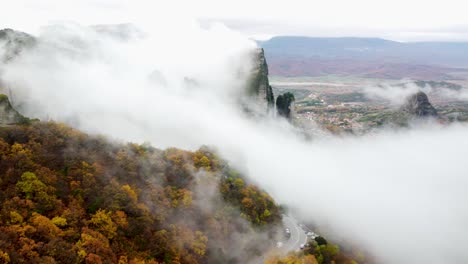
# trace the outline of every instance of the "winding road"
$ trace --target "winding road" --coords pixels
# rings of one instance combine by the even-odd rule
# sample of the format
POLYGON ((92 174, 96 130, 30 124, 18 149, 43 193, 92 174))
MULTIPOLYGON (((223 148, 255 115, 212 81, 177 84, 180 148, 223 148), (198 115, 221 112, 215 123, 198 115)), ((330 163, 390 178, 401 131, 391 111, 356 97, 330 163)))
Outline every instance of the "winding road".
POLYGON ((305 232, 299 225, 299 224, 296 219, 290 216, 284 215, 283 216, 283 223, 285 227, 285 228, 289 228, 291 235, 291 237, 286 241, 284 241, 282 247, 279 249, 283 252, 282 253, 286 254, 291 251, 295 251, 300 249, 301 244, 305 244, 307 241, 307 236, 305 232))
MULTIPOLYGON (((283 224, 285 229, 289 229, 291 234, 290 238, 285 240, 281 241, 282 245, 278 248, 274 248, 275 254, 280 255, 285 255, 292 251, 299 251, 301 244, 305 244, 307 241, 307 236, 305 232, 299 225, 297 220, 291 216, 285 215, 283 213, 282 218, 283 224)), ((252 259, 247 263, 251 264, 263 264, 267 258, 264 256, 259 256, 258 258, 252 259)))

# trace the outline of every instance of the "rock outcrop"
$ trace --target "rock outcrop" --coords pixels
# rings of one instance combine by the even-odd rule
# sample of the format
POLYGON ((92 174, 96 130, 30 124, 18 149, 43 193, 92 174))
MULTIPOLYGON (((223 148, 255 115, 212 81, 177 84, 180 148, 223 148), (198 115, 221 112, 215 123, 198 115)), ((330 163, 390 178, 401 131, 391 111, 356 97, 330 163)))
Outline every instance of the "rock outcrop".
POLYGON ((435 109, 429 101, 428 97, 425 93, 421 91, 415 94, 414 94, 408 98, 406 102, 403 106, 403 111, 407 112, 412 115, 414 116, 421 117, 434 117, 438 116, 436 109, 435 109))
POLYGON ((7 62, 11 60, 15 57, 22 51, 26 48, 29 48, 36 44, 36 39, 32 36, 26 33, 9 29, 2 29, 0 32, 0 61, 7 62))
POLYGON ((291 108, 292 104, 295 100, 295 98, 293 94, 289 92, 283 94, 278 96, 276 102, 276 107, 278 115, 282 116, 289 119, 291 116, 291 108))
POLYGON ((266 108, 274 107, 275 102, 273 93, 272 88, 269 83, 268 76, 268 66, 265 57, 263 49, 259 49, 255 51, 254 58, 254 65, 253 70, 248 82, 247 89, 248 95, 256 98, 260 104, 266 108))
POLYGON ((26 118, 13 108, 7 96, 3 94, 0 94, 0 126, 12 125, 17 124, 26 124, 30 122, 30 119, 26 118))

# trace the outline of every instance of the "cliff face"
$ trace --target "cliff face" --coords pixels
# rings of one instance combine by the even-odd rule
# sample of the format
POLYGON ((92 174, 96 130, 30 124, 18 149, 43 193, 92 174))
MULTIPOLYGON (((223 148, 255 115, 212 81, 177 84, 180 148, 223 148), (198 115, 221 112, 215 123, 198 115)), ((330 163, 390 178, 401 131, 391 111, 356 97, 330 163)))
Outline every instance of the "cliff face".
POLYGON ((434 117, 438 115, 436 110, 429 101, 428 97, 427 96, 424 92, 419 92, 407 98, 407 101, 403 107, 403 110, 415 116, 420 117, 427 117, 432 116, 434 117))
POLYGON ((282 116, 286 118, 290 118, 291 116, 291 110, 292 104, 295 100, 295 98, 293 94, 289 92, 283 94, 278 96, 276 100, 276 105, 277 113, 281 116, 282 116))
POLYGON ((272 89, 269 83, 268 76, 268 66, 264 54, 264 50, 260 48, 261 49, 256 50, 254 56, 254 65, 253 70, 248 82, 247 91, 249 96, 254 96, 263 107, 264 104, 266 109, 274 106, 274 97, 272 89))
POLYGON ((7 62, 11 60, 19 54, 23 49, 32 47, 36 43, 36 39, 32 36, 26 33, 21 32, 10 29, 2 29, 0 32, 0 61, 7 62), (3 53, 2 51, 3 48, 3 53))
POLYGON ((29 122, 29 119, 23 116, 14 109, 11 104, 7 96, 3 94, 0 94, 0 126, 3 126, 15 124, 24 124, 29 122))

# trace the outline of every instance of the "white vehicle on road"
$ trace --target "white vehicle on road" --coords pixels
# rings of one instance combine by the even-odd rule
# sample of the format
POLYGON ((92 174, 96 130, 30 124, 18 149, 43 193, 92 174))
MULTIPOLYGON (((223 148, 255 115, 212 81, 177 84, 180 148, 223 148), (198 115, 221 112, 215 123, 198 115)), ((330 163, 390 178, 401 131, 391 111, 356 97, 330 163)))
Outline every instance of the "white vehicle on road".
POLYGON ((304 246, 307 242, 307 237, 303 230, 299 227, 299 223, 298 222, 294 217, 286 215, 283 215, 283 224, 285 228, 285 232, 287 230, 290 237, 287 240, 283 241, 283 246, 282 246, 280 251, 285 254, 286 254, 292 251, 297 251, 303 243, 304 246))

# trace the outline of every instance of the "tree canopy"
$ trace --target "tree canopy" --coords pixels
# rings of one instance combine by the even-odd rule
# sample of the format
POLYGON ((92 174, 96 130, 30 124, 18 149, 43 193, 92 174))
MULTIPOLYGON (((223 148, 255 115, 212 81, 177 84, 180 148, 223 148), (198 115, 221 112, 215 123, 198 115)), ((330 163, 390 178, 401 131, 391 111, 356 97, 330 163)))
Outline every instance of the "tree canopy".
POLYGON ((269 227, 274 227, 281 222, 279 208, 269 195, 254 185, 206 147, 194 152, 172 148, 160 150, 147 145, 112 143, 101 137, 93 137, 65 125, 52 122, 35 122, 29 125, 0 127, 0 249, 0 263, 214 263, 245 262, 253 253, 246 250, 253 247, 262 250, 269 245, 263 236, 254 235, 269 227), (245 245, 232 239, 236 237, 257 237, 250 244, 245 245), (234 253, 244 248, 247 252, 242 255, 234 253))

